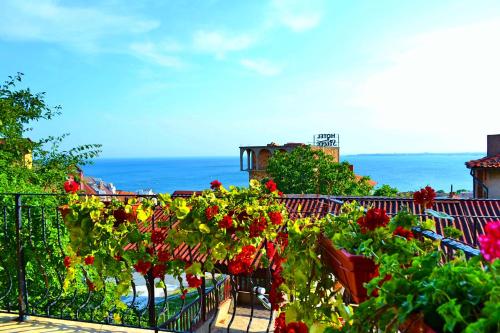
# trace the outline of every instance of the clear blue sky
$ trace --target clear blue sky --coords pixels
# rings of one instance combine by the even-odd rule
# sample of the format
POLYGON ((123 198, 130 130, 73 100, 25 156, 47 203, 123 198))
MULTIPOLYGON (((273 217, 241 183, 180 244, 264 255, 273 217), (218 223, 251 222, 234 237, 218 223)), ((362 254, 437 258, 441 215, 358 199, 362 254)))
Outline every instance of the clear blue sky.
POLYGON ((63 106, 63 117, 40 124, 33 137, 70 132, 67 144, 103 143, 105 157, 237 155, 239 145, 311 141, 314 133, 336 132, 341 134, 341 153, 446 152, 485 151, 486 135, 500 132, 500 0, 389 1, 314 1, 221 1, 213 0, 99 1, 1 0, 0 5, 0 80, 19 71, 25 73, 25 83, 35 91, 46 91, 49 104, 63 106))

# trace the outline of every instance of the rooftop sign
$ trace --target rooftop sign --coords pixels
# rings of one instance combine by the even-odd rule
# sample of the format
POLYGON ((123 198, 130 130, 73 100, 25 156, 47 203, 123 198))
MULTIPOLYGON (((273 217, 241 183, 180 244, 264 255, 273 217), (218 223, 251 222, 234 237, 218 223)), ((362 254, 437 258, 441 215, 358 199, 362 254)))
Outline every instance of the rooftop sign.
POLYGON ((339 135, 337 134, 318 134, 314 136, 314 144, 315 146, 324 147, 339 147, 339 135))

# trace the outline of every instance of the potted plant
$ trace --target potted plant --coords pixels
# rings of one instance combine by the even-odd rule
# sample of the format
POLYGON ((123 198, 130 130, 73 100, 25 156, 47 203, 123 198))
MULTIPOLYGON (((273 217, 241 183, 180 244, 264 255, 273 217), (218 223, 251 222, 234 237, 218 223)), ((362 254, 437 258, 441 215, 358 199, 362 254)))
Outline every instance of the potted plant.
POLYGON ((380 286, 379 282, 388 274, 388 270, 382 267, 389 267, 392 259, 386 255, 382 261, 387 264, 381 267, 381 276, 369 282, 367 286, 369 291, 378 288, 378 296, 361 303, 354 315, 352 324, 348 332, 364 332, 375 327, 386 327, 386 331, 390 332, 399 330, 405 332, 500 332, 500 281, 498 275, 500 267, 500 250, 498 243, 500 236, 500 221, 487 223, 486 234, 480 237, 481 251, 482 255, 468 260, 463 255, 446 262, 442 252, 433 251, 414 258, 409 266, 390 271, 391 278, 380 286))
POLYGON ((391 219, 383 209, 373 208, 366 210, 354 201, 343 205, 339 216, 327 216, 323 228, 323 233, 319 238, 322 260, 332 271, 336 277, 346 289, 351 299, 356 303, 364 302, 369 296, 364 285, 379 274, 380 257, 384 254, 394 255, 399 265, 406 265, 411 258, 421 252, 423 244, 414 239, 411 228, 420 223, 416 217, 404 209, 391 219))

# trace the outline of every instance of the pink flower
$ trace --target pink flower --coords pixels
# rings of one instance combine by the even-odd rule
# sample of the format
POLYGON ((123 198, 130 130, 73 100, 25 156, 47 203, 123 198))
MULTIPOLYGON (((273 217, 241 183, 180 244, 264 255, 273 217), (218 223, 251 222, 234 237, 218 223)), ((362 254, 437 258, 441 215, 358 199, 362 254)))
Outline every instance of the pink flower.
POLYGON ((498 221, 491 221, 486 224, 485 229, 485 234, 479 236, 480 249, 484 259, 492 263, 495 259, 500 258, 500 220, 498 221))

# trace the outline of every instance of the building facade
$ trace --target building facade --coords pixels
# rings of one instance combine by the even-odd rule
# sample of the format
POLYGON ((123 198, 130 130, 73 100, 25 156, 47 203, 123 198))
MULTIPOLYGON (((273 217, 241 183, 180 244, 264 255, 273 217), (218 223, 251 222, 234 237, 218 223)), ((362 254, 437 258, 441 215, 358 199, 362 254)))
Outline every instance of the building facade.
POLYGON ((473 179, 473 194, 474 198, 493 198, 500 199, 500 134, 487 136, 487 155, 483 158, 466 162, 466 166, 470 169, 470 173, 473 179))
MULTIPOLYGON (((269 176, 266 171, 268 164, 269 158, 275 153, 279 151, 284 152, 290 152, 297 147, 307 145, 303 143, 288 143, 280 145, 273 142, 264 146, 244 146, 240 147, 240 170, 249 172, 249 180, 254 179, 261 180, 269 176)), ((311 145, 312 150, 321 150, 326 154, 332 156, 335 162, 339 162, 339 147, 311 145)))

